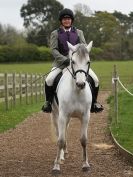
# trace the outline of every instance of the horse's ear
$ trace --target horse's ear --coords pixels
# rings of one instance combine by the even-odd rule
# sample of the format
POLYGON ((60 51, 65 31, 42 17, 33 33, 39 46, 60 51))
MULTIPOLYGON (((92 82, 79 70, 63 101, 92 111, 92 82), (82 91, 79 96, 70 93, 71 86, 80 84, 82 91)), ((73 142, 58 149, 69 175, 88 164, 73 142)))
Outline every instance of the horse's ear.
POLYGON ((71 50, 73 53, 76 49, 76 47, 72 45, 72 44, 67 41, 68 46, 69 50, 71 50))
POLYGON ((93 44, 93 41, 92 41, 87 45, 87 49, 89 53, 90 52, 93 44))

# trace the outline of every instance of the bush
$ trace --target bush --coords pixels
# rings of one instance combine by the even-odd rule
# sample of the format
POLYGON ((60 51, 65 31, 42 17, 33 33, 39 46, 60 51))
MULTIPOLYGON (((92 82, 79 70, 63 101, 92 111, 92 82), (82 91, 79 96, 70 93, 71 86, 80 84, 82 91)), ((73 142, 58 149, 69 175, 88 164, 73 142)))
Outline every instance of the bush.
POLYGON ((9 62, 10 60, 13 61, 15 60, 15 56, 16 54, 13 48, 9 46, 2 46, 0 49, 0 62, 9 62))
POLYGON ((104 51, 100 48, 93 47, 91 51, 90 56, 91 60, 94 60, 92 61, 97 60, 102 60, 103 52, 104 51))
POLYGON ((38 47, 39 53, 40 55, 39 60, 42 61, 51 61, 52 56, 50 48, 44 47, 38 47))
POLYGON ((11 46, 4 45, 6 46, 0 46, 0 62, 23 62, 40 61, 50 61, 52 56, 51 57, 51 52, 49 48, 43 47, 39 47, 39 49, 36 45, 30 44, 23 44, 11 46))
POLYGON ((36 61, 39 57, 39 51, 36 45, 29 44, 19 47, 15 46, 16 51, 17 55, 16 61, 19 62, 25 62, 36 61))
POLYGON ((108 60, 117 60, 115 59, 120 60, 123 59, 121 57, 120 44, 116 42, 106 42, 103 46, 104 53, 103 58, 103 59, 108 60))

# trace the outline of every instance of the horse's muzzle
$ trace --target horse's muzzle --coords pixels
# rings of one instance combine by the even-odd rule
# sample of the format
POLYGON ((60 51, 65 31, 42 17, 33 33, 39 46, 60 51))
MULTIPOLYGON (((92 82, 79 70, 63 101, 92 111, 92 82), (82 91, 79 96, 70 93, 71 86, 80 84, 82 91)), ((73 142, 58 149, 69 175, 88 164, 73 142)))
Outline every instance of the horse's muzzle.
POLYGON ((81 82, 76 82, 76 86, 81 89, 84 89, 86 84, 85 82, 79 83, 81 82))

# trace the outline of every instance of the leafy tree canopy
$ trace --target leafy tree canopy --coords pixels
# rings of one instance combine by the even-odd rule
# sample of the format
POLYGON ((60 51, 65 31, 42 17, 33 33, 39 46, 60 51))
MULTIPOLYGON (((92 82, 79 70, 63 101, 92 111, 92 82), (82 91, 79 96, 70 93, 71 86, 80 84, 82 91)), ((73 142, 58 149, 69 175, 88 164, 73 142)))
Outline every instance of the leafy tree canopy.
POLYGON ((48 46, 50 34, 53 29, 57 27, 58 21, 58 15, 59 11, 63 9, 63 5, 59 2, 55 0, 28 0, 27 4, 24 4, 21 9, 21 16, 24 20, 24 26, 28 29, 27 38, 28 42, 34 43, 41 46, 42 45, 48 46))

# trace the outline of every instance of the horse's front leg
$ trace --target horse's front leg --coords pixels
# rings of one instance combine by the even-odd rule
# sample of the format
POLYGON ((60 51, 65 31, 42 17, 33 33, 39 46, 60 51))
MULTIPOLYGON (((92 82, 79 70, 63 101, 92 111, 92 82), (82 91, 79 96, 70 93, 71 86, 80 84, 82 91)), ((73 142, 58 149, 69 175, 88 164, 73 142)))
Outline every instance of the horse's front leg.
POLYGON ((66 115, 65 117, 63 113, 61 113, 59 114, 58 125, 58 134, 59 132, 58 141, 58 145, 57 154, 54 164, 53 170, 52 170, 54 174, 56 173, 60 173, 60 159, 62 155, 62 150, 64 150, 66 146, 66 140, 65 136, 67 123, 66 119, 67 121, 66 115))
POLYGON ((83 149, 83 163, 82 170, 84 171, 88 171, 90 168, 90 166, 88 162, 87 146, 87 136, 88 126, 90 115, 90 113, 88 113, 84 115, 81 123, 81 137, 80 141, 83 149))

